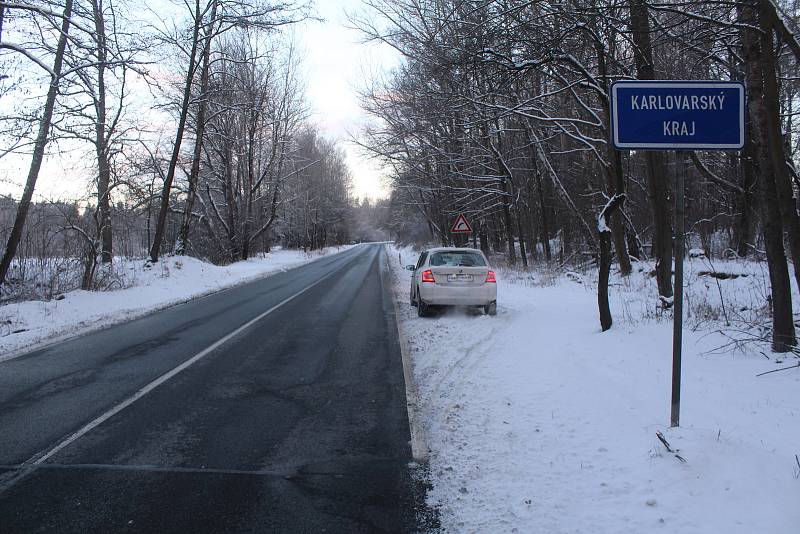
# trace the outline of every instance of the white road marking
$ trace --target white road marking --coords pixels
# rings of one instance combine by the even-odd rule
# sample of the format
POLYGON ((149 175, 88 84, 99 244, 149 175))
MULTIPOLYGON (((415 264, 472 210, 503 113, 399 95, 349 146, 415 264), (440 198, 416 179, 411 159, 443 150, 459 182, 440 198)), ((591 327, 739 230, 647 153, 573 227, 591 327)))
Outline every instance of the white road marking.
POLYGON ((287 298, 225 336, 195 355, 169 371, 163 374, 140 389, 133 395, 122 401, 75 432, 47 451, 41 451, 26 461, 21 465, 36 466, 41 464, 98 426, 140 399, 155 389, 194 364, 227 342, 279 308, 298 297, 339 271, 337 268, 305 288, 287 298))

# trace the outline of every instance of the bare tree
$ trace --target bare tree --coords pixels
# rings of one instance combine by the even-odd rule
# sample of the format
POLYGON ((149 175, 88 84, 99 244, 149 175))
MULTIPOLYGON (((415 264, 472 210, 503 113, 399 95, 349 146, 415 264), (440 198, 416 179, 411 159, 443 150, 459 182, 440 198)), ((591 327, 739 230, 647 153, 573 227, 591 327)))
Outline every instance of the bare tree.
MULTIPOLYGON (((58 42, 53 60, 53 67, 49 68, 41 61, 32 57, 23 50, 21 52, 47 71, 50 77, 50 81, 43 111, 39 123, 38 133, 36 137, 33 152, 24 190, 18 206, 16 216, 0 265, 0 286, 4 282, 10 266, 16 252, 29 209, 48 141, 53 113, 60 85, 65 52, 71 23, 73 0, 66 0, 63 11, 60 17, 60 26, 58 34, 58 42)), ((0 41, 0 47, 5 46, 0 41)))
MULTIPOLYGON (((239 0, 235 2, 220 3, 216 0, 209 0, 202 3, 196 0, 190 10, 192 29, 184 87, 178 113, 178 123, 172 155, 166 174, 150 257, 151 261, 157 261, 163 241, 167 216, 170 209, 170 195, 178 166, 181 147, 193 97, 192 92, 198 67, 198 54, 203 48, 203 39, 210 55, 213 38, 233 29, 243 29, 267 31, 303 20, 307 17, 307 7, 303 4, 279 2, 275 3, 259 0, 239 0)), ((179 49, 183 49, 181 39, 169 35, 168 41, 179 49)), ((193 204, 196 192, 192 180, 196 181, 196 176, 190 176, 190 199, 193 204)), ((206 126, 200 126, 200 136, 196 139, 197 152, 202 150, 202 129, 206 126)), ((178 248, 184 251, 186 245, 183 239, 178 248)), ((191 211, 187 211, 184 219, 191 217, 191 211)), ((200 63, 202 72, 202 65, 207 65, 204 58, 200 63)), ((183 227, 188 236, 188 224, 183 227)), ((201 86, 200 99, 204 98, 201 86)))

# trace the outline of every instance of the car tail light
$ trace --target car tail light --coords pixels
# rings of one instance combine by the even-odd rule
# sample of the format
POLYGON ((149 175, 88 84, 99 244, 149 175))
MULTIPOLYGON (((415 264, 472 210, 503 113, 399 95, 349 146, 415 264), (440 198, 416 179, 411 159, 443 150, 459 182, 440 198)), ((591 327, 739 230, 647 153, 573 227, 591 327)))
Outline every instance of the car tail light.
POLYGON ((487 274, 487 276, 485 280, 485 283, 496 283, 496 276, 494 271, 489 270, 487 274))
POLYGON ((422 282, 425 283, 435 283, 435 279, 433 275, 432 270, 427 270, 422 272, 422 282))

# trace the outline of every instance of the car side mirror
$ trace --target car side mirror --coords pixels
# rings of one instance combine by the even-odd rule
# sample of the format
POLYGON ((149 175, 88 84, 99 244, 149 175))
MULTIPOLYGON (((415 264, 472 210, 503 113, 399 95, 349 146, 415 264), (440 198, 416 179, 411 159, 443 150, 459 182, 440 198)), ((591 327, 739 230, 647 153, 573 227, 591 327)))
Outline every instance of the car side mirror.
POLYGON ((413 265, 406 265, 405 268, 406 270, 413 271, 415 270, 415 266, 413 265))

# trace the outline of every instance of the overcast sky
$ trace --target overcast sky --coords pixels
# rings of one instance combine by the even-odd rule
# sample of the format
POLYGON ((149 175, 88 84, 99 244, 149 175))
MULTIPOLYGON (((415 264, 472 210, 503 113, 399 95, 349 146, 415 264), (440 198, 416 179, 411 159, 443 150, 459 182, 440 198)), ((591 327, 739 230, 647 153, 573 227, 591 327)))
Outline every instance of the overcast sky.
MULTIPOLYGON (((347 28, 346 13, 362 10, 360 0, 316 0, 316 12, 325 22, 309 21, 297 26, 292 30, 305 54, 304 61, 305 78, 307 82, 307 95, 312 112, 311 119, 325 136, 338 140, 346 152, 354 183, 354 194, 360 198, 368 197, 373 198, 385 196, 387 191, 383 184, 380 169, 356 146, 346 141, 353 134, 357 134, 365 119, 358 102, 357 89, 363 85, 365 73, 389 69, 398 63, 397 54, 387 45, 361 44, 358 32, 347 28)), ((50 158, 40 174, 35 195, 40 199, 73 199, 85 193, 89 175, 76 181, 75 175, 87 175, 86 162, 68 158, 50 158)), ((16 157, 5 157, 0 164, 0 192, 19 196, 30 161, 29 155, 16 157)), ((92 153, 87 146, 85 154, 92 153)))
POLYGON ((350 133, 357 133, 365 118, 359 107, 357 89, 363 84, 366 73, 382 69, 388 69, 397 64, 399 55, 387 45, 359 43, 359 33, 348 28, 345 12, 362 10, 360 0, 317 0, 317 10, 320 16, 326 19, 324 23, 310 22, 298 31, 298 36, 306 50, 305 64, 308 83, 308 96, 314 112, 314 120, 329 137, 340 139, 348 155, 348 162, 353 173, 355 194, 360 197, 384 196, 386 192, 381 182, 379 169, 354 145, 345 142, 350 133))

